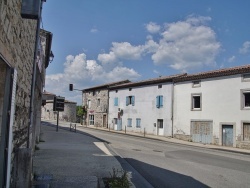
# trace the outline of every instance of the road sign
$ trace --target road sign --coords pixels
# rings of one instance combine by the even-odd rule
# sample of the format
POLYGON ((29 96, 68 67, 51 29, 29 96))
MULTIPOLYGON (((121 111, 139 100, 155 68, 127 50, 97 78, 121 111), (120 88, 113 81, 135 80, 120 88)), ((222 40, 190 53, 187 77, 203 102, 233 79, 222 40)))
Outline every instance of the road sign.
POLYGON ((64 107, 65 97, 55 96, 54 99, 53 107, 53 111, 64 111, 64 107))

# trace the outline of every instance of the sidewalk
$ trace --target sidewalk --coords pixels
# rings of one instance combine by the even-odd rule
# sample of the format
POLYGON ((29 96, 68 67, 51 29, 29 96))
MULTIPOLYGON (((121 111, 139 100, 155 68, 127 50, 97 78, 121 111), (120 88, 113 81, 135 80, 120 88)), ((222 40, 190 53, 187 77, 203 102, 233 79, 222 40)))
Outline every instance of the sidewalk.
POLYGON ((40 142, 37 145, 33 160, 33 167, 34 179, 33 188, 45 188, 49 187, 58 188, 88 188, 105 187, 101 180, 105 177, 109 177, 113 167, 114 168, 119 170, 123 169, 115 157, 105 152, 106 147, 105 146, 104 141, 85 133, 76 133, 61 129, 56 133, 56 127, 54 122, 51 123, 43 122, 41 126, 41 131, 42 133, 40 142))
MULTIPOLYGON (((250 150, 232 147, 221 146, 209 144, 205 144, 192 142, 181 140, 174 138, 161 136, 153 135, 147 135, 146 133, 145 138, 157 140, 174 143, 178 144, 194 146, 204 148, 219 150, 224 151, 228 151, 238 153, 246 154, 250 155, 250 150)), ((92 129, 97 129, 99 130, 111 132, 111 133, 124 134, 132 136, 140 137, 144 137, 144 134, 140 133, 128 132, 128 130, 125 134, 125 131, 115 131, 110 129, 98 127, 93 127, 89 126, 87 127, 78 123, 76 123, 76 129, 79 130, 83 130, 87 128, 92 129)), ((63 127, 69 127, 71 123, 67 122, 60 122, 59 125, 63 127)), ((55 121, 47 120, 45 121, 49 121, 53 122, 55 121)))

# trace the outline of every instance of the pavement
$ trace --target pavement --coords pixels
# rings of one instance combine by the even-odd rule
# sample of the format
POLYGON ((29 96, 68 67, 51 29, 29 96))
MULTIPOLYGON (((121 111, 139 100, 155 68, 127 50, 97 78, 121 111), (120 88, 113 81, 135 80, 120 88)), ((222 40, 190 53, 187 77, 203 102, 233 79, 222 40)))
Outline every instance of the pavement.
MULTIPOLYGON (((34 179, 33 188, 39 188, 56 187, 65 188, 69 187, 76 188, 85 188, 105 187, 102 178, 109 177, 113 168, 122 170, 122 167, 118 160, 111 154, 105 141, 88 134, 84 133, 84 129, 97 129, 101 131, 108 131, 112 134, 125 134, 129 136, 133 136, 140 137, 178 144, 206 148, 216 150, 220 150, 250 155, 250 150, 206 144, 190 142, 168 137, 153 135, 146 135, 139 133, 110 130, 106 128, 88 127, 78 124, 70 130, 70 122, 59 122, 59 131, 56 133, 55 120, 45 120, 42 122, 41 129, 42 134, 41 136, 42 142, 38 143, 39 150, 36 150, 33 160, 33 167, 34 179), (74 128, 78 131, 74 133, 74 128)), ((132 183, 131 187, 134 187, 132 183)))

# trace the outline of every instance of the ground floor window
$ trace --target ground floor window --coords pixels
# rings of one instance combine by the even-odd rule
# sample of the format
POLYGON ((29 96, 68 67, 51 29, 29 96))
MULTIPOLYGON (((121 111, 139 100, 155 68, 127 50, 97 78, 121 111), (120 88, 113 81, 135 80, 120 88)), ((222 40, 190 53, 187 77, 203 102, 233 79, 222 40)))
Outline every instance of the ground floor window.
POLYGON ((132 127, 132 118, 128 118, 127 121, 127 127, 132 127))
POLYGON ((243 140, 246 141, 250 141, 250 123, 243 123, 243 140))
POLYGON ((136 118, 136 128, 140 128, 141 126, 141 119, 140 118, 136 118))
POLYGON ((163 119, 159 119, 157 120, 158 128, 161 128, 162 130, 163 126, 163 119))
POLYGON ((94 115, 89 115, 89 125, 94 125, 94 115))

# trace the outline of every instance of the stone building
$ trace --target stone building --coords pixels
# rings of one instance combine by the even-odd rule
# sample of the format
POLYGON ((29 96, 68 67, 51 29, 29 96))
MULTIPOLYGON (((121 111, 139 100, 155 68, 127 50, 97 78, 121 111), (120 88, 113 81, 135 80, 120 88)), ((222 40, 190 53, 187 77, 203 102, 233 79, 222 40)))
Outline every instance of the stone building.
POLYGON ((103 127, 108 128, 108 117, 109 91, 109 87, 130 82, 129 80, 122 80, 124 81, 115 82, 97 86, 95 87, 89 88, 82 90, 83 94, 83 106, 85 107, 86 111, 85 124, 88 126, 92 126, 103 127))
MULTIPOLYGON (((39 31, 39 20, 21 18, 21 14, 22 0, 9 1, 0 1, 0 187, 29 187, 31 178, 32 168, 32 154, 35 144, 36 139, 39 139, 40 107, 41 103, 42 89, 44 84, 45 68, 47 68, 49 63, 49 57, 51 50, 52 33, 45 31, 39 31)), ((42 5, 41 1, 37 1, 41 3, 39 10, 42 5)))
MULTIPOLYGON (((43 100, 46 101, 46 104, 41 107, 41 117, 42 119, 53 120, 57 120, 57 112, 55 111, 53 111, 53 101, 55 94, 51 93, 45 91, 43 94, 43 100)), ((64 111, 60 112, 59 113, 59 120, 61 121, 72 122, 76 122, 76 108, 77 104, 78 103, 66 100, 65 99, 64 107, 64 111)))

